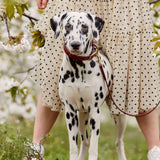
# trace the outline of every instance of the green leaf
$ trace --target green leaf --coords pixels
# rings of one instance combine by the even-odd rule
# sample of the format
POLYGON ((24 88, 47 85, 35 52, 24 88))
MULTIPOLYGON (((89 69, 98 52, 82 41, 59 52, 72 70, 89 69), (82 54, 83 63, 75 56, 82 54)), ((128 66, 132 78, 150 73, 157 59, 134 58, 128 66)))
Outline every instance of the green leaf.
POLYGON ((17 11, 20 16, 21 18, 22 16, 22 15, 24 11, 23 11, 21 6, 17 5, 16 6, 17 11))
POLYGON ((156 28, 160 29, 160 25, 153 23, 153 26, 156 28))
POLYGON ((160 53, 160 51, 156 50, 154 50, 152 51, 156 54, 156 58, 160 53))
POLYGON ((6 13, 10 21, 14 16, 15 12, 15 10, 14 5, 11 3, 12 4, 8 4, 6 7, 6 13))
POLYGON ((160 5, 160 2, 156 2, 153 6, 153 8, 154 8, 160 5))
POLYGON ((158 32, 156 28, 154 26, 153 29, 154 33, 158 35, 158 32))
POLYGON ((156 54, 156 57, 160 56, 160 50, 159 53, 156 54))
POLYGON ((160 35, 156 36, 150 41, 152 42, 156 42, 154 41, 160 40, 160 35))
POLYGON ((6 90, 6 92, 10 92, 11 94, 11 96, 14 103, 16 101, 16 97, 18 90, 19 87, 17 86, 15 86, 13 87, 8 90, 6 90))
POLYGON ((159 14, 156 10, 153 16, 157 18, 159 17, 159 14))
POLYGON ((22 4, 21 6, 24 13, 25 8, 27 11, 28 9, 28 8, 27 4, 22 4))
POLYGON ((154 50, 157 50, 157 48, 160 48, 160 41, 157 41, 154 46, 154 50))
POLYGON ((33 35, 32 36, 33 40, 32 45, 34 46, 38 46, 40 48, 44 46, 45 42, 45 38, 41 33, 39 30, 32 31, 33 35))

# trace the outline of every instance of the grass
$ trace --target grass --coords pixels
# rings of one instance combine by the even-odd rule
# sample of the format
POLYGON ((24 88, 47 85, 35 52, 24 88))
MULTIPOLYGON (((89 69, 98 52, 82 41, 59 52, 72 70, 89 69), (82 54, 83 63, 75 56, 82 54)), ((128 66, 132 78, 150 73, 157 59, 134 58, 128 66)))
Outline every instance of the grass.
MULTIPOLYGON (((15 123, 14 121, 5 123, 7 124, 0 125, 0 135, 1 133, 0 140, 0 144, 1 142, 0 149, 0 160, 22 160, 22 156, 27 149, 23 144, 25 142, 29 140, 31 143, 33 130, 33 124, 35 124, 31 121, 22 120, 20 123, 15 123), (4 156, 4 153, 7 153, 5 158, 2 158, 2 153, 4 156), (8 153, 10 153, 10 158, 7 157, 8 153)), ((69 152, 68 135, 64 120, 63 115, 61 115, 52 129, 49 135, 46 139, 45 146, 45 159, 48 160, 68 160, 69 158, 69 152)), ((127 158, 127 160, 146 160, 147 150, 146 143, 141 132, 135 127, 128 126, 125 132, 124 139, 125 147, 127 158)), ((99 156, 98 160, 118 160, 118 156, 117 155, 115 146, 116 134, 116 130, 114 126, 113 120, 110 121, 105 123, 101 123, 101 129, 99 141, 99 156)))

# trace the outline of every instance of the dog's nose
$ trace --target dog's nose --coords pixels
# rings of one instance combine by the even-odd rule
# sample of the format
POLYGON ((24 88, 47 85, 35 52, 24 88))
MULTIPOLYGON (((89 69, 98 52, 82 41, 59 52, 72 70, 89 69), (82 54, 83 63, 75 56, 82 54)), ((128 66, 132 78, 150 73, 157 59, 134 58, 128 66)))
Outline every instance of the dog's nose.
POLYGON ((71 45, 74 50, 78 50, 81 44, 79 43, 81 42, 72 42, 71 45))

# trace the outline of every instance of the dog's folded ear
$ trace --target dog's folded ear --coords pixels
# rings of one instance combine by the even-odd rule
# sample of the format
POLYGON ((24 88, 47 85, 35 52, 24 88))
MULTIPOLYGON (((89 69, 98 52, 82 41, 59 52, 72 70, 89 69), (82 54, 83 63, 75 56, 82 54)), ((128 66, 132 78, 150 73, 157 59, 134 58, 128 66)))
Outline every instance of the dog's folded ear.
POLYGON ((62 22, 65 18, 67 15, 66 11, 65 13, 63 13, 59 15, 55 16, 50 19, 50 23, 51 27, 55 34, 54 37, 55 39, 58 38, 59 34, 60 34, 60 30, 62 23, 62 22))
POLYGON ((105 23, 104 20, 94 15, 88 13, 87 16, 92 22, 92 28, 93 36, 96 41, 100 40, 99 39, 100 32, 102 31, 104 24, 105 23))

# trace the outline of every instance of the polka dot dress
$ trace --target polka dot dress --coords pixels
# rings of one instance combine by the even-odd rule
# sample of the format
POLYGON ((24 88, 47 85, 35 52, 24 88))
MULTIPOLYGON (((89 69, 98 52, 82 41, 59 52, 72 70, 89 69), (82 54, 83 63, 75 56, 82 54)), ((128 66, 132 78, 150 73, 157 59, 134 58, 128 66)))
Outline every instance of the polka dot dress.
MULTIPOLYGON (((89 12, 100 17, 106 22, 100 36, 100 43, 103 48, 103 52, 107 55, 113 68, 114 76, 112 92, 112 95, 118 106, 123 110, 131 114, 138 114, 156 106, 160 99, 160 82, 158 70, 158 61, 152 52, 154 44, 149 43, 153 36, 152 27, 151 14, 149 7, 148 0, 92 0, 50 0, 48 5, 42 18, 36 25, 36 29, 40 30, 45 35, 46 41, 39 63, 31 74, 32 79, 41 86, 43 94, 43 105, 51 107, 52 110, 59 111, 62 105, 58 93, 58 76, 63 54, 62 45, 63 44, 61 34, 58 39, 54 39, 54 34, 50 27, 50 18, 60 13, 67 11, 72 11, 89 12)), ((120 112, 110 100, 109 104, 113 114, 119 114, 120 112)))

